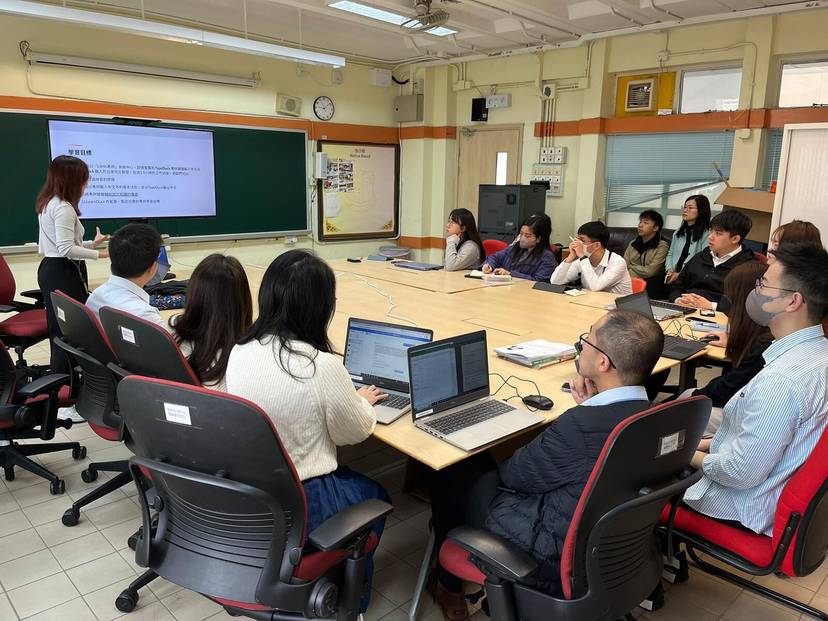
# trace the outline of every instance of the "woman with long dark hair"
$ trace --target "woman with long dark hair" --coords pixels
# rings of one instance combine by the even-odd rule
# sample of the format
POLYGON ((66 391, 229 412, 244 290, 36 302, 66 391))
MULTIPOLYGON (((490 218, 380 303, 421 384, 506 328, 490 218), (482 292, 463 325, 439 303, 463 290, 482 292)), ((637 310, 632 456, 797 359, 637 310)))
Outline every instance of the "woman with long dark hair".
POLYGON ((685 263, 696 254, 707 247, 711 216, 711 209, 709 199, 703 195, 693 195, 687 198, 682 209, 682 223, 679 229, 673 234, 665 265, 666 275, 665 282, 669 284, 676 280, 685 263))
POLYGON ((808 241, 822 243, 820 231, 814 224, 808 221, 794 220, 776 228, 771 236, 767 255, 770 263, 775 260, 773 253, 784 242, 785 244, 808 241))
MULTIPOLYGON (((355 390, 349 375, 330 342, 327 331, 335 310, 336 282, 332 269, 314 254, 301 250, 291 250, 277 257, 265 272, 259 292, 259 318, 230 354, 226 375, 227 392, 247 399, 259 405, 271 418, 304 486, 308 509, 306 528, 308 532, 344 508, 370 498, 388 499, 388 495, 378 483, 337 463, 337 446, 356 444, 368 438, 377 424, 372 405, 385 397, 373 386, 355 390)), ((363 611, 367 608, 370 588, 363 600, 363 611)), ((380 535, 383 527, 381 523, 375 531, 380 535)))
POLYGON ((35 205, 39 227, 38 250, 43 257, 38 269, 38 283, 47 309, 47 322, 51 352, 51 370, 57 373, 70 373, 70 363, 65 354, 53 345, 53 338, 62 335, 57 320, 53 315, 50 294, 57 289, 82 303, 88 298, 88 281, 85 259, 95 260, 108 257, 108 250, 97 248, 109 238, 97 229, 94 241, 83 241, 85 230, 79 219, 80 213, 78 206, 89 180, 89 170, 86 163, 76 157, 61 155, 52 160, 47 172, 46 182, 38 194, 35 205))
POLYGON ((548 281, 558 263, 550 247, 551 225, 551 219, 545 214, 533 214, 522 224, 518 238, 512 245, 488 257, 482 267, 482 272, 500 275, 510 275, 517 278, 539 281, 548 281))
POLYGON ((176 340, 196 375, 205 386, 220 391, 225 391, 225 375, 231 350, 240 339, 246 335, 252 323, 252 298, 247 276, 241 264, 236 258, 212 253, 198 264, 188 282, 186 294, 186 305, 183 313, 174 317, 171 322, 176 340))
POLYGON ((486 255, 474 216, 468 209, 460 208, 452 211, 449 216, 446 228, 447 235, 444 266, 447 271, 455 271, 479 268, 486 255))

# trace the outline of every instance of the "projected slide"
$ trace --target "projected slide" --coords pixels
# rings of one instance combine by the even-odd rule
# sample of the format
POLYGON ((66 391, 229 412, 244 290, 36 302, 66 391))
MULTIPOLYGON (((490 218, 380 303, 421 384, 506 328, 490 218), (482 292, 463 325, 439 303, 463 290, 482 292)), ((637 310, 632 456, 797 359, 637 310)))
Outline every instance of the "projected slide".
POLYGON ((190 217, 195 216, 216 216, 213 144, 213 134, 208 131, 189 130, 96 123, 49 120, 51 156, 72 155, 84 160, 89 167, 91 176, 86 192, 79 206, 83 219, 190 217))

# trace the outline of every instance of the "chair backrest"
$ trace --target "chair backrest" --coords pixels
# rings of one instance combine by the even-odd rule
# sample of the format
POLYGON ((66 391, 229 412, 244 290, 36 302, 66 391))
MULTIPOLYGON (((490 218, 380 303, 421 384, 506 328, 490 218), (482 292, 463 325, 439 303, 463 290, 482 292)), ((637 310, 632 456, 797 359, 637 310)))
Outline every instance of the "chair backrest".
POLYGON ((682 493, 698 476, 691 479, 690 461, 701 438, 710 415, 711 403, 707 397, 694 397, 659 405, 629 417, 617 425, 608 438, 586 484, 567 532, 561 562, 561 579, 566 599, 593 597, 608 609, 607 619, 621 617, 643 600, 657 584, 662 568, 661 554, 655 536, 655 528, 664 507, 670 498, 682 493))
POLYGON ((62 337, 56 340, 56 345, 66 351, 75 365, 80 366, 82 373, 82 378, 75 406, 79 414, 85 418, 95 430, 110 439, 120 439, 123 427, 121 418, 117 413, 116 396, 117 378, 107 365, 118 364, 118 359, 97 317, 87 306, 59 291, 53 291, 51 295, 52 308, 61 329, 62 337), (114 436, 105 432, 100 426, 118 431, 114 436))
POLYGON ((503 249, 508 247, 507 243, 500 240, 494 239, 486 239, 482 240, 482 244, 487 256, 490 256, 503 249))
POLYGON ((13 362, 4 343, 0 340, 0 405, 11 404, 16 387, 17 377, 17 371, 13 362))
POLYGON ((156 536, 139 543, 136 556, 163 577, 196 592, 232 601, 276 605, 267 595, 286 587, 299 561, 305 538, 306 506, 303 486, 268 416, 254 404, 239 397, 182 384, 131 375, 120 382, 117 391, 123 417, 131 433, 138 465, 149 472, 153 487, 163 503, 156 536), (147 558, 142 559, 142 546, 150 546, 147 558))
POLYGON ((4 256, 0 255, 0 305, 9 305, 13 302, 16 291, 16 283, 12 272, 4 256))
POLYGON ((644 279, 637 277, 631 277, 632 293, 639 293, 646 290, 647 283, 644 279))
POLYGON ((760 261, 763 264, 767 265, 768 263, 768 259, 767 255, 757 251, 754 251, 753 253, 756 260, 760 261))
POLYGON ((787 482, 778 501, 775 516, 773 532, 773 549, 778 544, 791 514, 797 512, 801 518, 792 544, 787 552, 781 568, 786 575, 794 577, 808 575, 821 565, 828 549, 828 428, 826 428, 818 442, 807 459, 787 482))
POLYGON ((200 382, 170 333, 159 325, 111 307, 102 307, 100 311, 100 320, 106 334, 123 368, 130 373, 198 386, 200 382))

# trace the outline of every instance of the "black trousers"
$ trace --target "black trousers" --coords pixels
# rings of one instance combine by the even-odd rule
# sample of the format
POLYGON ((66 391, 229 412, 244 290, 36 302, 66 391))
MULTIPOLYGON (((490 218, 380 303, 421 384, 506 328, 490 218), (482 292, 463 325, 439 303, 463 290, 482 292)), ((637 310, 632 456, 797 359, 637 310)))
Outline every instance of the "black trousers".
POLYGON ((43 295, 46 308, 49 339, 51 355, 51 372, 56 373, 71 373, 71 365, 67 355, 53 344, 53 339, 62 335, 57 319, 52 308, 51 293, 58 290, 84 304, 88 297, 88 279, 85 261, 65 258, 51 257, 43 257, 38 269, 38 285, 43 295))
MULTIPOLYGON (((439 553, 440 547, 447 537, 448 532, 457 527, 467 524, 476 528, 484 528, 489 511, 489 506, 497 494, 500 483, 497 465, 489 454, 484 452, 473 456, 443 470, 433 473, 430 482, 430 488, 432 507, 432 525, 435 536, 435 550, 439 553)), ((438 578, 445 589, 455 593, 462 591, 462 580, 443 570, 438 564, 438 578)))

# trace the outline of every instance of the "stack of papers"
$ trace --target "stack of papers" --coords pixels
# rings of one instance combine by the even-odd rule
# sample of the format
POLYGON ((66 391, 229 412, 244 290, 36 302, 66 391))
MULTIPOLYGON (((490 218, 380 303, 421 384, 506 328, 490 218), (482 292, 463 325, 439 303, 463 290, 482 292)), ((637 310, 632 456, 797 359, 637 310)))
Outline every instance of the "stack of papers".
POLYGON ((530 341, 506 347, 495 348, 495 352, 498 356, 528 367, 539 368, 567 360, 575 359, 576 351, 573 345, 552 342, 540 339, 530 341))

